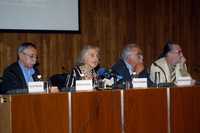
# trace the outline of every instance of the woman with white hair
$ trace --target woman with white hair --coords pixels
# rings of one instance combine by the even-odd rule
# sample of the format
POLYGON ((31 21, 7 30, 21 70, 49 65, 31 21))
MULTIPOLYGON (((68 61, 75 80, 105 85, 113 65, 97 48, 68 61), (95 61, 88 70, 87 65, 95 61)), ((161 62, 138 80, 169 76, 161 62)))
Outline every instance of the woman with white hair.
POLYGON ((91 45, 87 45, 86 47, 85 45, 83 49, 82 49, 78 59, 77 63, 74 68, 73 68, 69 78, 67 81, 66 86, 69 87, 74 87, 75 85, 75 81, 78 80, 84 80, 96 79, 97 77, 97 75, 95 69, 98 66, 99 62, 99 48, 96 46, 91 45))

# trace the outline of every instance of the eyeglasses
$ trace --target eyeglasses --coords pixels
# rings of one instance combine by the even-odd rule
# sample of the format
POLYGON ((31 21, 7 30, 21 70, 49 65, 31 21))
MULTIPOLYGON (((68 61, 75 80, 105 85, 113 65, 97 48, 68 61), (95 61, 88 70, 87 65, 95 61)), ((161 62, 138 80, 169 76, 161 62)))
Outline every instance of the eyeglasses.
POLYGON ((137 59, 142 59, 143 61, 143 54, 141 53, 134 53, 131 55, 131 59, 133 57, 139 58, 137 59))
POLYGON ((30 55, 24 52, 22 52, 22 53, 31 59, 38 59, 38 56, 34 55, 30 55))
POLYGON ((143 53, 139 52, 140 53, 134 54, 139 58, 143 58, 143 53))
POLYGON ((171 52, 179 55, 182 53, 182 50, 176 50, 171 52))

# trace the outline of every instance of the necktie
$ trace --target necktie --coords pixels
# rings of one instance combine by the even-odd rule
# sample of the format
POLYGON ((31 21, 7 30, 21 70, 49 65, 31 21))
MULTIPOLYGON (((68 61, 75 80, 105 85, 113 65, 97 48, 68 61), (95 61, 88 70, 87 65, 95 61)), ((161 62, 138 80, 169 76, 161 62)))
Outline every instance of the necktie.
POLYGON ((171 81, 171 82, 175 82, 176 78, 175 66, 171 66, 170 76, 171 75, 170 77, 171 81))

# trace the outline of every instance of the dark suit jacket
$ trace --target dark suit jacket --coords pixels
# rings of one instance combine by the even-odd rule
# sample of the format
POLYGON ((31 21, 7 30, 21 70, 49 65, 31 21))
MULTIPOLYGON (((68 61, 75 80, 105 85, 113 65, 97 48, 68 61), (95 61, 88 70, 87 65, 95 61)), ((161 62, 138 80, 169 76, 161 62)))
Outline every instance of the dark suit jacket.
MULTIPOLYGON (((4 71, 3 76, 3 80, 1 88, 1 92, 4 93, 5 93, 10 90, 23 89, 27 89, 27 85, 22 71, 18 63, 19 62, 16 62, 12 64, 7 67, 4 71)), ((38 69, 34 68, 35 72, 32 76, 34 81, 38 81, 37 76, 39 73, 38 69)))
MULTIPOLYGON (((125 63, 121 58, 117 63, 113 65, 111 69, 112 69, 112 71, 118 75, 122 76, 123 77, 122 81, 128 81, 132 80, 132 78, 127 67, 125 63)), ((151 84, 151 82, 149 78, 149 74, 145 68, 144 70, 137 75, 135 76, 138 78, 147 78, 148 82, 147 81, 149 87, 151 84)))

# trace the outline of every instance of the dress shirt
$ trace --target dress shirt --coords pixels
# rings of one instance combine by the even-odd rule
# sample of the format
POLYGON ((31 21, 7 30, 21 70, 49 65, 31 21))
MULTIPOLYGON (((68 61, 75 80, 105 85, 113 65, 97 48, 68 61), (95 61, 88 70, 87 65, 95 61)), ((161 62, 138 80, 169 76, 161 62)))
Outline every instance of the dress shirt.
POLYGON ((32 68, 28 68, 23 65, 20 61, 18 61, 19 65, 22 70, 24 77, 26 81, 26 83, 31 82, 33 82, 34 81, 32 76, 35 72, 36 71, 32 68))

